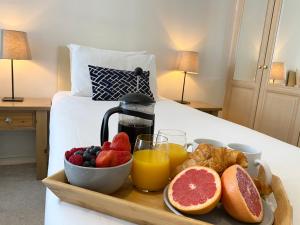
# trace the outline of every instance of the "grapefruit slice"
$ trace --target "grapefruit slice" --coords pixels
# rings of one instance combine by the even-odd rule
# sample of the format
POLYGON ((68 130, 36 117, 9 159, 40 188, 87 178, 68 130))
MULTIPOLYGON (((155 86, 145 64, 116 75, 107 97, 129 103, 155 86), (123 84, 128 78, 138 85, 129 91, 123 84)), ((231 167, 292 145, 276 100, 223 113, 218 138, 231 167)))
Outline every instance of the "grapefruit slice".
POLYGON ((233 165, 225 170, 221 178, 222 186, 222 203, 225 209, 229 215, 238 220, 242 222, 253 223, 257 223, 262 221, 263 215, 263 210, 262 201, 260 197, 259 193, 256 187, 249 174, 241 166, 237 165, 233 165))
POLYGON ((212 169, 206 167, 198 166, 194 166, 186 169, 179 173, 175 177, 171 182, 168 188, 168 198, 170 202, 175 208, 184 213, 189 214, 204 214, 209 212, 216 207, 220 199, 221 195, 221 181, 219 175, 212 169))

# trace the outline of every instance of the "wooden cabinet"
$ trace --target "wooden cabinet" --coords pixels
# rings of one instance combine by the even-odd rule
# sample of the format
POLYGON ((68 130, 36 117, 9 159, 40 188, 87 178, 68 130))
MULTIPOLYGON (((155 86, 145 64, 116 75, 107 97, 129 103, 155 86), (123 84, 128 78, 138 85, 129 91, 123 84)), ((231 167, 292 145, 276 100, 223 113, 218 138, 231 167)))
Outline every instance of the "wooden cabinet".
POLYGON ((271 91, 268 91, 265 95, 263 104, 260 111, 259 110, 257 114, 254 128, 259 131, 286 142, 296 144, 298 143, 293 141, 293 136, 295 128, 295 122, 298 110, 299 100, 298 96, 293 96, 279 93, 271 91))
POLYGON ((271 69, 274 62, 279 62, 288 67, 286 72, 290 70, 300 69, 300 64, 297 64, 294 55, 300 54, 295 50, 300 48, 300 42, 292 43, 298 46, 288 46, 289 42, 286 39, 288 33, 279 33, 287 31, 286 27, 279 28, 279 26, 287 26, 289 21, 296 21, 295 14, 284 11, 293 8, 293 4, 297 3, 300 8, 300 2, 289 0, 264 0, 260 2, 256 0, 239 0, 236 14, 236 24, 232 49, 231 66, 224 104, 224 118, 234 122, 248 127, 294 145, 300 145, 300 88, 292 87, 286 87, 283 81, 276 84, 270 82, 271 69), (252 51, 249 46, 248 51, 244 50, 245 46, 241 45, 241 42, 245 45, 250 39, 256 42, 259 50, 259 55, 255 47, 252 51), (248 20, 247 13, 249 11, 258 10, 257 17, 252 20, 248 20), (264 24, 263 31, 259 36, 259 25, 255 24, 260 22, 264 24), (249 35, 242 35, 246 32, 249 35), (282 7, 284 2, 286 7, 282 7), (269 6, 265 7, 267 2, 269 6))
POLYGON ((49 113, 51 105, 51 99, 31 99, 25 98, 23 102, 0 102, 0 130, 35 130, 36 136, 36 168, 37 178, 41 179, 45 178, 47 174, 48 160, 48 133, 49 113))
POLYGON ((296 146, 300 147, 300 97, 298 103, 298 108, 296 114, 297 114, 296 116, 294 128, 293 133, 291 144, 298 145, 296 146))
POLYGON ((222 107, 215 106, 205 102, 197 101, 193 101, 188 104, 187 105, 193 108, 207 113, 218 117, 219 113, 222 109, 222 107))
POLYGON ((11 111, 0 111, 0 129, 23 129, 27 128, 30 129, 34 129, 35 125, 35 115, 34 111, 28 111, 30 112, 24 111, 17 112, 11 111))
POLYGON ((232 44, 231 49, 231 55, 230 59, 231 63, 228 79, 224 105, 223 116, 224 118, 248 127, 253 129, 255 118, 257 105, 260 91, 260 87, 265 65, 265 56, 267 52, 270 31, 272 23, 272 17, 274 10, 275 0, 239 0, 237 3, 235 18, 235 24, 232 44))
POLYGON ((250 127, 254 120, 253 116, 255 112, 253 109, 254 108, 255 100, 255 92, 253 87, 244 87, 246 86, 241 87, 240 85, 233 84, 231 88, 231 92, 229 97, 230 101, 228 102, 226 114, 226 119, 230 120, 231 121, 245 126, 250 127))

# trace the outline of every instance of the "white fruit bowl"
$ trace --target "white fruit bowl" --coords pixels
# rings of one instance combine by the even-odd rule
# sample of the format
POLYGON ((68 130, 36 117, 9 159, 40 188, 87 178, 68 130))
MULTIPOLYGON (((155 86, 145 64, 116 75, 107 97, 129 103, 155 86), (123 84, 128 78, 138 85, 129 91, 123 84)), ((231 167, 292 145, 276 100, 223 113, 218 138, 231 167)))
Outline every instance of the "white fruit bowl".
POLYGON ((71 163, 65 158, 64 161, 65 173, 68 180, 70 184, 80 187, 99 192, 106 194, 110 194, 118 190, 123 184, 127 178, 130 173, 133 160, 133 156, 129 161, 121 165, 113 167, 109 167, 99 168, 88 167, 78 166, 71 163))

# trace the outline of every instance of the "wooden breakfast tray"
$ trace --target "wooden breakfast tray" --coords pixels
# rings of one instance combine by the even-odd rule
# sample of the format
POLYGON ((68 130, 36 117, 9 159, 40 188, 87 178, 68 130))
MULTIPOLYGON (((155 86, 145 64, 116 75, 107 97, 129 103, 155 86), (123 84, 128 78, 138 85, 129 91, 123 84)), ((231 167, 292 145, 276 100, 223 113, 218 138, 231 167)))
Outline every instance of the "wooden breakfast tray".
MULTIPOLYGON (((176 215, 168 210, 164 203, 162 192, 154 193, 146 193, 140 192, 133 188, 130 181, 126 182, 121 189, 112 195, 107 195, 71 185, 67 181, 64 171, 61 171, 51 176, 46 178, 42 182, 56 195, 63 201, 77 205, 86 208, 100 212, 119 218, 139 224, 162 225, 208 225, 211 223, 204 222, 186 217, 176 215)), ((273 175, 272 184, 272 188, 277 205, 277 209, 275 211, 275 218, 274 225, 292 225, 292 209, 281 181, 279 177, 273 175)))

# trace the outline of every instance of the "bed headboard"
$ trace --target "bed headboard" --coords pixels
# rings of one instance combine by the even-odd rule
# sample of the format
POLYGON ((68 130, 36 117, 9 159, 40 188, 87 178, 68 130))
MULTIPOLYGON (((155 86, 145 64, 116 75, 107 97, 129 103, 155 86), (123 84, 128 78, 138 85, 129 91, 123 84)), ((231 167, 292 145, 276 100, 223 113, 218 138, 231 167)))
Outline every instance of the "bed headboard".
POLYGON ((59 46, 58 49, 58 53, 57 72, 58 76, 57 83, 57 87, 58 91, 67 91, 71 90, 71 82, 70 63, 70 56, 69 49, 65 46, 59 46))

